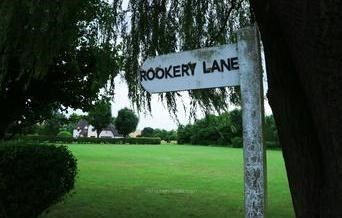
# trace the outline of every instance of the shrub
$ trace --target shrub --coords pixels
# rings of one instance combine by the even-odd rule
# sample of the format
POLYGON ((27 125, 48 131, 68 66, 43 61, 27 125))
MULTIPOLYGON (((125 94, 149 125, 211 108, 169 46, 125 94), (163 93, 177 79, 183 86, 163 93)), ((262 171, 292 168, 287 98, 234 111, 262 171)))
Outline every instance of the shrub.
POLYGON ((231 138, 239 133, 238 124, 232 123, 231 117, 229 113, 224 113, 217 116, 216 115, 208 114, 202 119, 194 121, 194 124, 189 124, 185 126, 179 126, 177 134, 178 136, 178 144, 188 143, 200 145, 220 145, 225 146, 231 144, 231 138))
POLYGON ((141 135, 141 137, 153 137, 154 129, 150 127, 146 127, 142 130, 141 135))
POLYGON ((23 217, 27 218, 36 217, 49 207, 54 204, 62 200, 64 195, 73 189, 77 171, 76 166, 76 159, 65 146, 45 145, 38 145, 28 144, 24 145, 16 143, 10 143, 0 145, 0 210, 0 217, 23 217))
POLYGON ((185 126, 181 125, 178 127, 177 134, 177 143, 180 144, 184 144, 191 143, 191 139, 193 131, 193 125, 189 124, 185 126))
POLYGON ((243 141, 241 137, 235 137, 231 139, 232 143, 232 147, 235 148, 242 148, 243 146, 243 141))
POLYGON ((57 135, 57 137, 66 137, 64 138, 72 137, 72 134, 68 131, 67 131, 63 130, 65 131, 60 131, 57 135))
POLYGON ((136 138, 127 138, 126 141, 127 143, 132 144, 161 144, 161 138, 157 137, 140 137, 136 138))

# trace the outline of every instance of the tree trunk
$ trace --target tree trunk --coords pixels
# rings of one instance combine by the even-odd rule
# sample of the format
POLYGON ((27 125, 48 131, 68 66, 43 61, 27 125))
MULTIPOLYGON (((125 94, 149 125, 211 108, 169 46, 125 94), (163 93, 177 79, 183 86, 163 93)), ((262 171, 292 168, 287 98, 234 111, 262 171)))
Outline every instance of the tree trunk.
POLYGON ((296 0, 251 0, 252 4, 261 33, 262 40, 264 45, 269 86, 268 97, 277 124, 288 176, 289 183, 295 211, 297 217, 342 217, 342 91, 342 9, 340 0, 322 1, 296 0))

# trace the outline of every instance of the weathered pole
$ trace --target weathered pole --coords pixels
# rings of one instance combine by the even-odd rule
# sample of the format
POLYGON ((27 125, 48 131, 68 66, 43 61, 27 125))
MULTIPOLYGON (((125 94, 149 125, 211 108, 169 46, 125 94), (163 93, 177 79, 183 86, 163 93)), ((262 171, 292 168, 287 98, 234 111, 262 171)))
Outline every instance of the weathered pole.
POLYGON ((238 32, 238 56, 243 58, 239 59, 239 64, 241 76, 240 78, 242 105, 243 138, 244 168, 244 193, 245 215, 246 218, 257 217, 265 217, 266 197, 266 155, 263 140, 263 101, 262 72, 260 50, 260 45, 257 26, 249 28, 243 29, 238 32))

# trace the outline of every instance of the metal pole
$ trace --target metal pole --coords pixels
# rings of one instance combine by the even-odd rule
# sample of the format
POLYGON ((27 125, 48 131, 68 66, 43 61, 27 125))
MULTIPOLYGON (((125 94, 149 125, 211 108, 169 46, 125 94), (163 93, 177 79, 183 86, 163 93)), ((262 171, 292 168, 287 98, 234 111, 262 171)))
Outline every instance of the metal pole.
POLYGON ((265 162, 266 156, 263 140, 263 109, 262 74, 260 48, 257 26, 244 29, 238 32, 238 53, 239 57, 247 57, 239 59, 239 66, 241 74, 240 81, 241 85, 243 136, 244 166, 244 191, 245 217, 265 217, 266 197, 266 166, 265 162))

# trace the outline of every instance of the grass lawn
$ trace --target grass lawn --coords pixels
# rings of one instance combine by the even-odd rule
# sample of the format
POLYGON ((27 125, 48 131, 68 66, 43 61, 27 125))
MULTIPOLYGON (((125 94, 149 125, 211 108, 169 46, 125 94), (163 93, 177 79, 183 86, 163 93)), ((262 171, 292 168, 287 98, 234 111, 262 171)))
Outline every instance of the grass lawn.
MULTIPOLYGON (((74 194, 63 202, 51 208, 49 214, 45 214, 40 218, 59 218, 78 217, 83 218, 106 217, 206 217, 243 217, 243 180, 242 149, 238 149, 218 147, 167 145, 92 145, 74 144, 69 147, 78 159, 79 173, 74 194)), ((294 217, 283 159, 280 151, 267 151, 268 173, 268 217, 294 217)))

